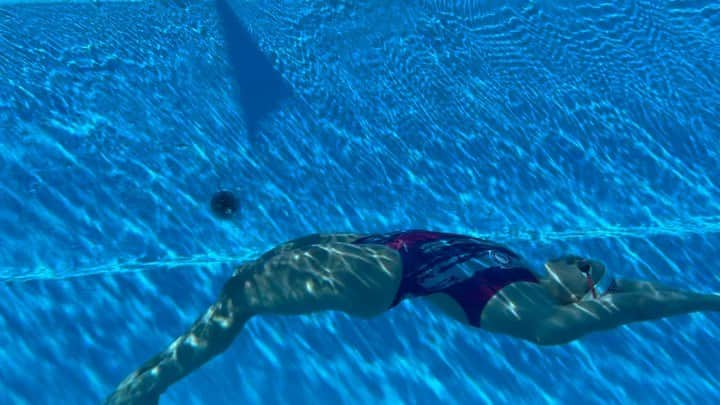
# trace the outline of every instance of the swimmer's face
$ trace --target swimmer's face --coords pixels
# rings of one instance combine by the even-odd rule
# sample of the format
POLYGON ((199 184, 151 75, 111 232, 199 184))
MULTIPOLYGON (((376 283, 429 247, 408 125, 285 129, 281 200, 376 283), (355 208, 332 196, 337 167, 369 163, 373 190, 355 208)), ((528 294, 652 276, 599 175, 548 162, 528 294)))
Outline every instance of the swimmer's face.
POLYGON ((548 288, 554 297, 563 304, 567 304, 579 301, 590 289, 587 276, 589 274, 595 285, 601 280, 605 273, 605 266, 599 261, 572 255, 568 255, 555 259, 551 260, 545 263, 545 267, 548 272, 548 288))

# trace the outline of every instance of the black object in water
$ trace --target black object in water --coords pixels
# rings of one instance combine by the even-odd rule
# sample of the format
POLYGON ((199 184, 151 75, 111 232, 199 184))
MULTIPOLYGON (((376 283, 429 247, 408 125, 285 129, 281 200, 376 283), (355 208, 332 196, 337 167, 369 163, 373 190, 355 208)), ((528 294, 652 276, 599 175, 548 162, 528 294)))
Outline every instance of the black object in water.
POLYGON ((240 206, 238 198, 231 191, 225 190, 217 191, 212 197, 211 204, 212 213, 217 217, 221 219, 232 219, 239 210, 240 206))
POLYGON ((274 69, 272 64, 261 51, 246 28, 242 23, 226 0, 216 0, 216 6, 234 78, 239 90, 238 100, 243 110, 249 134, 254 135, 260 120, 268 113, 277 107, 281 101, 291 96, 290 86, 286 83, 280 74, 274 69))

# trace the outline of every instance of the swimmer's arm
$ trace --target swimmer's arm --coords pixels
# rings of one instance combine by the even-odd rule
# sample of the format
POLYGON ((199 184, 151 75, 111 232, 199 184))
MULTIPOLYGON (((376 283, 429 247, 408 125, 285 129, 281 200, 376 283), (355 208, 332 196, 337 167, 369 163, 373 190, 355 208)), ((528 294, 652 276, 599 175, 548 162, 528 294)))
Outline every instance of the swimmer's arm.
POLYGON ((606 330, 634 322, 653 320, 671 316, 701 311, 711 311, 720 312, 720 296, 712 294, 701 294, 683 291, 650 289, 641 288, 628 292, 619 292, 607 295, 600 298, 567 305, 559 306, 546 318, 539 323, 533 340, 542 345, 564 344, 592 332, 606 330))

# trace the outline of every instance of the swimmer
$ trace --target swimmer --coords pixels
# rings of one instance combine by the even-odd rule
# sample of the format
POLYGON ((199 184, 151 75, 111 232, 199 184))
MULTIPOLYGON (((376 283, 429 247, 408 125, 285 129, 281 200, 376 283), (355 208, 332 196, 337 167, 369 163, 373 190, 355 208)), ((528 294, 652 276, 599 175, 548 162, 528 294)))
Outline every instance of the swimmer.
POLYGON ((350 234, 315 234, 287 242, 272 249, 254 261, 239 266, 224 286, 217 301, 181 336, 127 377, 107 400, 108 404, 156 404, 160 396, 169 386, 228 348, 245 323, 254 316, 266 314, 294 315, 329 310, 341 311, 362 318, 377 316, 408 298, 421 297, 428 300, 448 316, 469 326, 526 340, 539 345, 556 345, 568 343, 589 333, 606 330, 630 323, 701 311, 720 311, 720 296, 676 290, 651 282, 606 277, 602 262, 570 255, 545 262, 546 275, 542 276, 530 269, 520 256, 503 245, 463 235, 417 230, 370 235, 350 234), (607 279, 608 288, 603 291, 597 285, 607 279))

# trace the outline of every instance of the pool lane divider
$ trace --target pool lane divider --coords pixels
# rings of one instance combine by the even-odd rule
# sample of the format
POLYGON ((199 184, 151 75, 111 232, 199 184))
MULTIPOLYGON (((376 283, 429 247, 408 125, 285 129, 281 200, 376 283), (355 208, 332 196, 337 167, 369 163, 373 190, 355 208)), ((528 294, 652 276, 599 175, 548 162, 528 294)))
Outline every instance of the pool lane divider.
MULTIPOLYGON (((539 231, 515 228, 506 229, 501 232, 487 233, 473 233, 475 237, 492 240, 503 243, 532 242, 543 244, 559 241, 584 240, 591 239, 649 238, 658 236, 683 237, 690 235, 708 235, 720 233, 720 216, 702 216, 680 221, 674 221, 648 226, 607 226, 602 228, 553 231, 539 231)), ((25 275, 12 277, 0 276, 0 282, 17 283, 36 280, 63 280, 90 276, 148 271, 155 269, 171 269, 222 266, 234 266, 254 259, 266 251, 262 249, 244 249, 233 255, 200 254, 189 256, 174 256, 152 260, 132 259, 120 260, 96 266, 77 268, 71 273, 59 274, 52 269, 44 267, 37 268, 32 272, 24 272, 25 275)), ((21 268, 13 267, 0 267, 0 274, 22 274, 21 268)))

